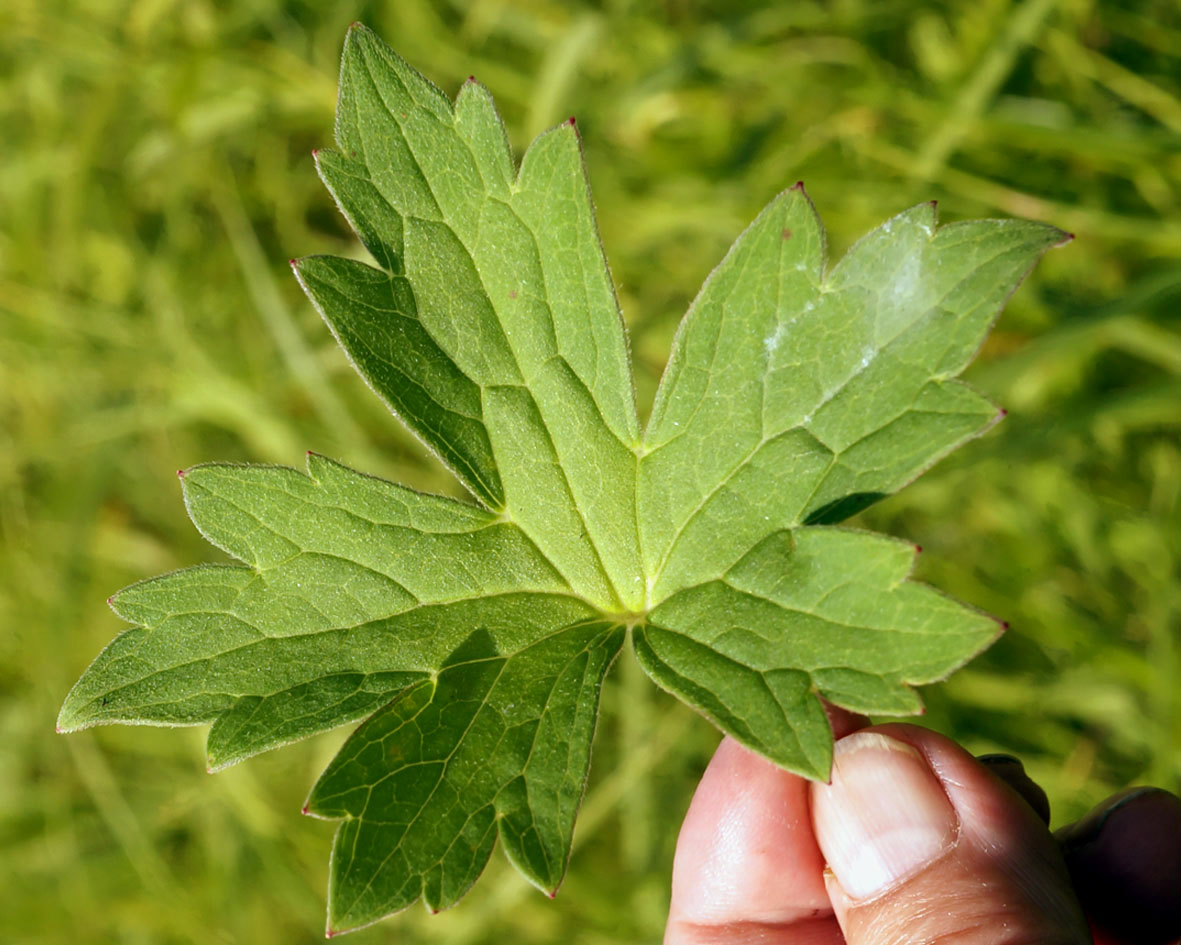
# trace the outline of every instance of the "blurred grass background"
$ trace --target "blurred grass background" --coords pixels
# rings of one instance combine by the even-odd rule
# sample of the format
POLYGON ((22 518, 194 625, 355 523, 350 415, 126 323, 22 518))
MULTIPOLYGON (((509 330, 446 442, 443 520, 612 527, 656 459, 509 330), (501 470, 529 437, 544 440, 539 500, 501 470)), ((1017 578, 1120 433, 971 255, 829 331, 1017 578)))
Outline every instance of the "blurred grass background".
MULTIPOLYGON (((677 319, 735 235, 778 190, 802 178, 827 224, 834 254, 880 220, 920 200, 939 198, 944 219, 1014 215, 1049 221, 1077 234, 1076 242, 1051 254, 1013 300, 969 378, 1010 410, 1008 421, 860 519, 923 544, 922 577, 1012 622, 1010 633, 971 667, 926 693, 931 723, 978 751, 1016 751, 1050 793, 1059 825, 1125 784, 1181 782, 1178 592, 1181 389, 1181 16, 1172 0, 971 0, 928 4, 887 0, 773 3, 690 0, 398 0, 386 3, 298 0, 7 0, 0 12, 0 575, 0 940, 6 943, 307 943, 320 941, 331 825, 298 818, 304 794, 342 736, 319 738, 210 777, 202 770, 202 730, 102 729, 63 739, 52 731, 66 689, 121 625, 102 601, 125 583, 218 556, 187 523, 173 469, 209 459, 299 464, 307 447, 420 488, 450 487, 352 373, 286 269, 289 256, 350 250, 354 242, 316 178, 309 151, 330 143, 339 48, 349 21, 362 19, 450 93, 472 72, 495 92, 518 153, 537 132, 575 113, 583 134, 601 228, 632 334, 642 402, 648 404, 677 319)), ((355 942, 642 942, 660 937, 676 826, 717 737, 708 725, 657 692, 623 659, 610 677, 572 869, 557 903, 546 901, 495 856, 488 874, 459 908, 432 918, 419 908, 356 935, 355 942)))

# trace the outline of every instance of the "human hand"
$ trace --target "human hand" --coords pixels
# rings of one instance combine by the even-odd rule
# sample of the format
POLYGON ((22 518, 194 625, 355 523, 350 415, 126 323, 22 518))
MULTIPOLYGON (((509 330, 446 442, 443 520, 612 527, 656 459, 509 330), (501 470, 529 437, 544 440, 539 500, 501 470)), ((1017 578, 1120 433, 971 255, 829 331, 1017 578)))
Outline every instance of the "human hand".
POLYGON ((1181 936, 1181 799, 1159 789, 1135 789, 1109 799, 1076 824, 1050 835, 1046 797, 1014 760, 1001 755, 978 761, 945 736, 915 726, 894 724, 866 728, 868 720, 835 709, 831 714, 837 742, 832 785, 812 783, 785 772, 727 738, 721 744, 702 779, 682 827, 674 865, 671 909, 664 945, 912 945, 935 942, 963 945, 1084 945, 1091 942, 1090 923, 1096 945, 1163 945, 1181 936))

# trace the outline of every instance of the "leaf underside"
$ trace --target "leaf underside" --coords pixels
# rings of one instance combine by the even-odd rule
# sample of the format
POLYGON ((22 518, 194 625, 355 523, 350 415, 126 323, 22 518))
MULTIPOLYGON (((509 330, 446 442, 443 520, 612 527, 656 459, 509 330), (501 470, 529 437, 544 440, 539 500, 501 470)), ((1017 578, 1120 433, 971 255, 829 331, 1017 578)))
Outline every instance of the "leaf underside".
POLYGON ((552 894, 563 877, 587 770, 602 678, 630 632, 637 659, 655 681, 773 762, 809 778, 827 777, 833 742, 820 699, 861 713, 912 714, 921 708, 912 686, 944 678, 998 636, 998 622, 909 579, 914 545, 834 525, 901 486, 998 418, 997 408, 958 380, 1013 289, 1062 232, 1024 221, 971 221, 938 228, 931 203, 891 218, 826 270, 824 230, 800 185, 779 194, 744 233, 710 277, 682 323, 646 430, 637 420, 627 339, 597 233, 576 128, 569 122, 537 138, 517 168, 488 91, 469 79, 454 104, 362 26, 346 39, 334 150, 316 154, 320 175, 377 265, 322 255, 296 261, 296 275, 361 376, 472 493, 473 504, 417 493, 309 453, 306 473, 283 467, 202 464, 182 474, 185 503, 197 528, 241 565, 195 567, 134 584, 111 599, 117 613, 135 626, 108 645, 69 693, 58 722, 63 732, 105 723, 208 724, 210 770, 348 722, 365 719, 312 789, 306 812, 341 821, 331 862, 329 931, 358 928, 421 899, 433 910, 454 904, 478 877, 497 839, 528 880, 552 894))

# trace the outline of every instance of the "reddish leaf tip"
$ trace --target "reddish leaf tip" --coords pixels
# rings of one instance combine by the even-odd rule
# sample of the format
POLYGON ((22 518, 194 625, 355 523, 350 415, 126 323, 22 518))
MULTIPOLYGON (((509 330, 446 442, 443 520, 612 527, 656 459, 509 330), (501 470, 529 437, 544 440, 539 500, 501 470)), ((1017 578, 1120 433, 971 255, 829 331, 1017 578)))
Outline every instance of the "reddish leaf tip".
POLYGON ((176 472, 177 477, 182 480, 186 477, 186 470, 182 469, 178 469, 176 472))
POLYGON ((106 600, 107 606, 113 606, 114 598, 115 600, 115 595, 110 595, 106 600))
POLYGON ((572 115, 567 119, 566 124, 571 126, 575 126, 576 122, 576 118, 572 115))
POLYGON ((804 183, 802 180, 798 180, 790 189, 795 191, 804 192, 804 183))
POLYGON ((306 804, 301 808, 300 813, 303 815, 309 815, 309 806, 306 804))
POLYGON ((328 927, 325 931, 325 938, 331 939, 332 938, 339 934, 339 930, 336 930, 328 927))
POLYGON ((915 544, 914 549, 916 555, 922 554, 923 550, 922 546, 918 544, 915 544))
POLYGON ((1000 408, 998 412, 998 418, 1002 419, 1008 416, 1009 411, 1005 408, 1000 408))
POLYGON ((556 890, 546 891, 546 895, 552 900, 556 898, 557 892, 556 890))
POLYGON ((475 76, 470 74, 467 78, 468 83, 469 82, 475 82, 476 80, 475 76))
POLYGON ((288 260, 290 267, 295 271, 298 267, 298 261, 295 257, 288 260))
POLYGON ((999 620, 997 621, 1002 631, 1008 631, 1010 627, 1009 621, 1004 620, 999 620))
POLYGON ((934 199, 927 201, 933 210, 938 208, 938 200, 934 199))
POLYGON ((57 734, 62 734, 65 732, 64 731, 60 725, 55 725, 55 730, 57 734))

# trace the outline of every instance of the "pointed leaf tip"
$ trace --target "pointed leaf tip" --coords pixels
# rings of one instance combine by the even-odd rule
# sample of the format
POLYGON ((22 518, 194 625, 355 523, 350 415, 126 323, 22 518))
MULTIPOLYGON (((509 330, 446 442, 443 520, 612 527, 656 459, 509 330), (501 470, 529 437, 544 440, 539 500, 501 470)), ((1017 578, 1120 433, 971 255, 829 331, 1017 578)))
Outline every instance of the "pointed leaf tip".
POLYGON ((572 126, 576 126, 576 117, 572 115, 567 119, 566 124, 572 126))
POLYGON ((178 469, 176 472, 177 477, 182 480, 185 478, 186 473, 186 469, 178 469))

